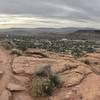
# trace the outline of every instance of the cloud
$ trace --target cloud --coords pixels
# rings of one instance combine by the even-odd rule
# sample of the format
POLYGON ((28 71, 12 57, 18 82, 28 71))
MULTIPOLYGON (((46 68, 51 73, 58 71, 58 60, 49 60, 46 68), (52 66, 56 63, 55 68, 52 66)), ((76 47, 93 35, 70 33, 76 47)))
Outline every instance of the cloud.
MULTIPOLYGON (((39 27, 43 25, 46 26, 46 24, 49 28, 49 26, 57 26, 55 27, 64 26, 64 24, 66 28, 68 26, 72 26, 71 24, 79 26, 80 23, 80 26, 93 26, 88 24, 91 23, 95 23, 95 25, 97 25, 100 23, 100 0, 0 0, 0 25, 3 24, 14 24, 15 26, 15 22, 18 25, 28 26, 29 25, 30 26, 32 27, 36 25, 37 26, 39 27), (35 17, 35 23, 34 25, 33 20, 35 17), (41 19, 43 20, 39 20, 39 18, 41 19), (28 25, 25 25, 27 23, 28 25), (56 18, 56 22, 55 20, 56 18), (62 24, 63 22, 63 26, 62 24), (50 25, 49 24, 50 22, 50 25)), ((99 26, 95 26, 97 27, 99 26)))
POLYGON ((17 28, 15 27, 20 28, 24 28, 22 27, 26 28, 24 27, 29 28, 44 27, 53 27, 57 28, 64 27, 73 27, 75 26, 80 27, 81 24, 81 27, 90 27, 99 28, 100 24, 100 23, 97 23, 93 21, 90 21, 86 22, 86 20, 81 21, 77 21, 64 19, 48 18, 40 17, 35 17, 32 15, 26 15, 28 16, 22 15, 0 15, 0 28, 11 28, 11 27, 15 28, 13 27, 17 28))

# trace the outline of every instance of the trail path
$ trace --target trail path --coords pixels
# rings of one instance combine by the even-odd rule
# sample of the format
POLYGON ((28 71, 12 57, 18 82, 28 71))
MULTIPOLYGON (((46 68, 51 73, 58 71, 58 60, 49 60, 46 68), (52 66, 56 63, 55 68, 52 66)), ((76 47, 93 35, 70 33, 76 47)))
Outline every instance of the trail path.
POLYGON ((6 87, 10 80, 10 76, 12 75, 11 70, 10 61, 10 57, 7 52, 3 49, 0 49, 0 71, 3 71, 3 75, 0 81, 0 95, 4 89, 5 90, 6 87))

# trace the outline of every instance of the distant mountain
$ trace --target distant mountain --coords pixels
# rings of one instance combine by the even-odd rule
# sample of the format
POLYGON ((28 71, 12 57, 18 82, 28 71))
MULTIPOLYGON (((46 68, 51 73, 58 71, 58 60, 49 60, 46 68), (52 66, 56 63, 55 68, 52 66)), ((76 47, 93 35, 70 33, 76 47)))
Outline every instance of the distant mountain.
POLYGON ((10 35, 23 36, 34 36, 38 39, 42 38, 43 39, 60 39, 64 38, 76 40, 83 40, 81 39, 90 40, 100 40, 100 31, 99 29, 89 28, 78 28, 71 27, 67 28, 16 28, 4 29, 0 29, 0 34, 6 34, 12 36, 10 35))
POLYGON ((74 28, 73 27, 69 28, 16 28, 4 29, 0 29, 0 32, 11 32, 22 31, 20 32, 24 31, 34 33, 32 34, 39 33, 44 33, 42 32, 47 33, 70 33, 75 31, 79 29, 78 28, 74 28))
POLYGON ((61 33, 69 33, 74 32, 78 30, 95 30, 92 28, 78 28, 70 27, 66 28, 67 27, 63 28, 14 28, 4 29, 0 29, 0 32, 11 32, 15 31, 13 32, 18 31, 26 31, 36 33, 41 33, 45 32, 49 33, 50 32, 59 33, 63 34, 61 33))
POLYGON ((74 32, 66 35, 68 36, 65 38, 67 38, 74 40, 78 40, 76 39, 81 40, 100 40, 100 30, 79 30, 74 32))

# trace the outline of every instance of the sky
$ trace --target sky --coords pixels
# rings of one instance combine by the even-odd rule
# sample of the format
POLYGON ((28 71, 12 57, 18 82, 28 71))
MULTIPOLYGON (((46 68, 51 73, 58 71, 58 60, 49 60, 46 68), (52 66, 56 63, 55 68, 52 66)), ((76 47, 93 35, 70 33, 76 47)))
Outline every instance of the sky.
POLYGON ((99 28, 100 30, 100 0, 0 0, 0 28, 29 28, 46 27, 54 28, 69 27, 82 27, 99 28))

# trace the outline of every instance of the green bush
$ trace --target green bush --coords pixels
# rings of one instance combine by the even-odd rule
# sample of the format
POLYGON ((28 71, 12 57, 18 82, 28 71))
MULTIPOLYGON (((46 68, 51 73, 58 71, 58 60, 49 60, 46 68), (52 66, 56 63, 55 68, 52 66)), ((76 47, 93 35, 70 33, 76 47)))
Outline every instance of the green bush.
POLYGON ((58 76, 51 71, 51 66, 47 64, 48 65, 43 65, 37 69, 33 76, 32 83, 32 95, 35 96, 46 96, 51 95, 54 89, 55 88, 59 86, 60 86, 60 80, 58 76))
POLYGON ((92 46, 88 46, 86 49, 86 50, 88 53, 92 53, 96 51, 95 50, 92 46))
POLYGON ((51 95, 52 91, 53 91, 53 87, 50 79, 48 78, 41 77, 37 77, 33 79, 32 82, 32 95, 36 97, 37 96, 44 96, 51 95))
POLYGON ((75 57, 81 57, 83 54, 83 50, 82 49, 78 47, 74 47, 71 52, 71 54, 75 57))
POLYGON ((58 87, 61 86, 61 82, 57 74, 52 74, 50 78, 51 81, 54 87, 58 87))
POLYGON ((18 49, 14 48, 15 49, 12 49, 10 54, 14 54, 19 56, 22 55, 22 51, 18 49))

